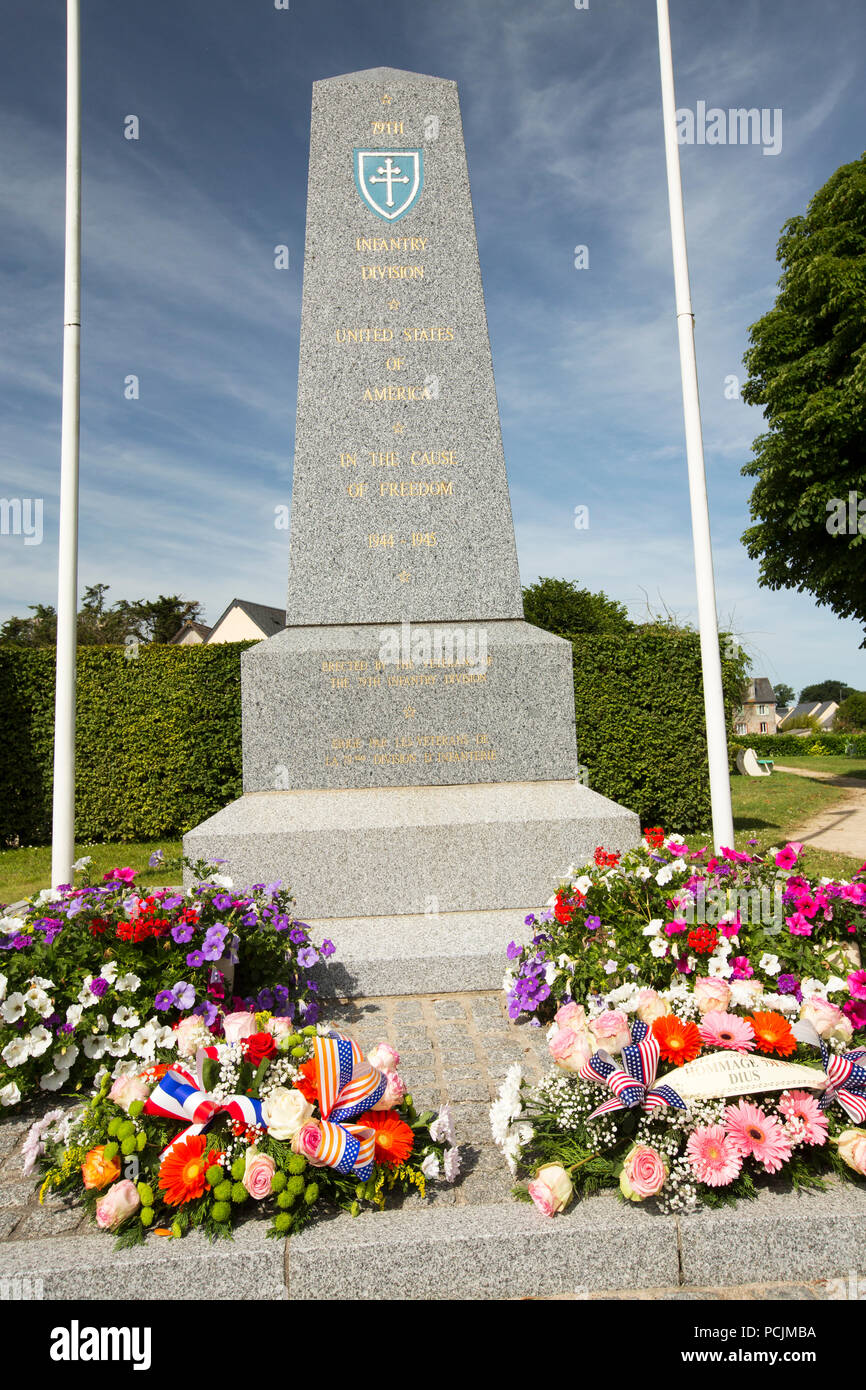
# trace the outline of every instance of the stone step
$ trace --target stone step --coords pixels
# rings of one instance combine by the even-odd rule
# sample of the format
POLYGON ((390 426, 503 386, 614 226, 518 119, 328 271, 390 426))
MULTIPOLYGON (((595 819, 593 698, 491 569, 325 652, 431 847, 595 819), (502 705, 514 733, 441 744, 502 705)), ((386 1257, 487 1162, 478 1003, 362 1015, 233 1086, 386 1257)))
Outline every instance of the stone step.
POLYGON ((308 919, 315 942, 330 938, 337 951, 326 966, 317 966, 312 973, 325 997, 419 995, 500 990, 507 962, 506 949, 511 940, 525 941, 529 933, 524 921, 531 908, 358 918, 308 919))

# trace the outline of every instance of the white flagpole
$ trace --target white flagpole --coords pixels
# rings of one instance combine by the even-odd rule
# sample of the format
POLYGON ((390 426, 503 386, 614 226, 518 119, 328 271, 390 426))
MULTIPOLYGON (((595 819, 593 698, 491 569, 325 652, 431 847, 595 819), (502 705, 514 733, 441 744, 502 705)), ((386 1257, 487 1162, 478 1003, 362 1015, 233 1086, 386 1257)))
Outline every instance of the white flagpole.
POLYGON ((77 633, 78 503, 80 385, 81 215, 81 125, 80 0, 67 0, 67 119, 65 263, 59 538, 52 850, 51 886, 71 882, 74 856, 75 771, 75 696, 77 633))
POLYGON ((677 317, 696 578, 714 842, 716 850, 724 846, 733 847, 734 837, 724 702, 699 397, 692 302, 690 288, 679 151, 676 130, 676 107, 668 0, 657 0, 663 115, 675 281, 677 317))

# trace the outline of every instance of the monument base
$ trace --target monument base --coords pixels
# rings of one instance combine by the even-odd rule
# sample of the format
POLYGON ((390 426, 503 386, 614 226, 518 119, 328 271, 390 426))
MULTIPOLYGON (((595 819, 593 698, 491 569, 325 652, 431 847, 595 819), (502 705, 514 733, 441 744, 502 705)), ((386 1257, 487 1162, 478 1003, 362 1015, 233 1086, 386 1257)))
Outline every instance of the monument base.
POLYGON ((423 930, 425 919, 438 914, 514 911, 545 904, 569 865, 589 862, 597 845, 622 851, 636 844, 640 835, 638 816, 572 780, 335 790, 294 790, 248 793, 185 835, 184 854, 193 859, 223 859, 224 869, 238 887, 279 880, 291 888, 303 919, 406 918, 405 926, 423 930))

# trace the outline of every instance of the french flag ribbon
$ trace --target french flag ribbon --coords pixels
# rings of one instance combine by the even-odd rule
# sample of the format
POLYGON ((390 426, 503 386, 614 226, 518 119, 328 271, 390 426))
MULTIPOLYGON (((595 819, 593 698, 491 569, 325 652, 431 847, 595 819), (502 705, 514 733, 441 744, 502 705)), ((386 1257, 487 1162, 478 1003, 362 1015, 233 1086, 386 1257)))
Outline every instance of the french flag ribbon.
POLYGON ((809 1043, 820 1048, 823 1068, 827 1078, 826 1088, 819 1099, 819 1107, 825 1111, 835 1099, 850 1118, 862 1124, 866 1121, 866 1049, 860 1048, 840 1054, 832 1054, 827 1042, 819 1036, 813 1025, 808 1020, 799 1020, 793 1024, 792 1031, 798 1040, 809 1043))
POLYGON ((607 1052, 597 1051, 577 1072, 582 1079, 602 1083, 614 1092, 614 1099, 605 1102, 587 1117, 591 1120, 601 1115, 639 1106, 646 1111, 668 1106, 686 1111, 687 1105, 672 1087, 664 1083, 656 1086, 655 1081, 660 1054, 659 1044, 648 1025, 636 1019, 631 1030, 631 1043, 622 1049, 622 1067, 617 1067, 607 1052))
POLYGON ((376 1132, 370 1127, 349 1123, 373 1107, 384 1095, 388 1079, 368 1062, 355 1042, 338 1035, 314 1039, 314 1061, 320 1112, 321 1143, 315 1161, 366 1182, 372 1173, 376 1132))
POLYGON ((172 1139, 162 1152, 163 1157, 178 1143, 192 1136, 204 1132, 217 1116, 223 1113, 247 1126, 262 1126, 262 1106, 259 1100, 239 1094, 230 1097, 225 1101, 218 1101, 202 1088, 201 1075, 204 1058, 218 1058, 218 1050, 215 1046, 199 1049, 197 1056, 197 1076, 193 1076, 186 1068, 176 1064, 166 1073, 145 1103, 144 1109, 147 1113, 189 1122, 188 1127, 172 1139))

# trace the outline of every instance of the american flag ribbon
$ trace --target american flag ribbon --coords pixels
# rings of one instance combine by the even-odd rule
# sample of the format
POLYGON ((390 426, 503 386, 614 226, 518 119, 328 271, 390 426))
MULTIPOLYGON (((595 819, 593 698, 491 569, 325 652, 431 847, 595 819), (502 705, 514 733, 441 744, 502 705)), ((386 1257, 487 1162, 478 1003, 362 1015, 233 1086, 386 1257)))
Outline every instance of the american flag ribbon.
POLYGON ((337 1035, 314 1038, 314 1062, 321 1117, 320 1126, 322 1137, 315 1161, 366 1181, 372 1173, 376 1132, 370 1127, 349 1123, 370 1109, 384 1096, 388 1079, 368 1062, 355 1042, 337 1035))
POLYGON ((840 1054, 832 1054, 826 1042, 822 1038, 820 1045, 823 1067, 828 1079, 828 1085, 819 1100, 820 1109, 826 1110, 833 1100, 837 1101, 850 1118, 862 1124, 866 1121, 866 1048, 840 1054))
POLYGON ((658 1042, 648 1025, 636 1019, 631 1028, 631 1042, 622 1049, 622 1067, 617 1067, 607 1052, 598 1051, 578 1069, 578 1074, 582 1079, 606 1085, 614 1094, 614 1098, 605 1102, 587 1117, 591 1120, 601 1115, 639 1106, 646 1111, 669 1106, 686 1111, 686 1104, 674 1089, 665 1083, 654 1085, 661 1051, 658 1042))

